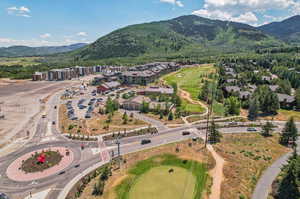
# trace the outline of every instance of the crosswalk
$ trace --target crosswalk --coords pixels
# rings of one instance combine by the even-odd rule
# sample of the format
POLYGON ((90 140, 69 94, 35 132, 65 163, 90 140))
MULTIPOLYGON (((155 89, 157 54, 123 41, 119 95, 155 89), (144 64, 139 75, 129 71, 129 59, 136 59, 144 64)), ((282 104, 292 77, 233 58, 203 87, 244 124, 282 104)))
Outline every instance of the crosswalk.
POLYGON ((99 139, 98 142, 98 144, 100 151, 101 160, 104 161, 109 161, 110 159, 109 151, 108 151, 104 142, 102 139, 99 139))

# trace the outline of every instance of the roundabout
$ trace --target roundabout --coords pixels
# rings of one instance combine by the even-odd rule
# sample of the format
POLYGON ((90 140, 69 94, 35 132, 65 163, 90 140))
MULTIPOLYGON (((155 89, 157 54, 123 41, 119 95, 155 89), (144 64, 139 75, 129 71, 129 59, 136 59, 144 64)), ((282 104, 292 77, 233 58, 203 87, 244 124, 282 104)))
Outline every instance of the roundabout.
POLYGON ((41 149, 27 153, 23 155, 11 163, 8 167, 6 171, 7 177, 13 181, 22 182, 37 180, 48 177, 61 171, 71 165, 74 160, 74 155, 73 151, 67 148, 63 147, 51 147, 47 148, 41 149))

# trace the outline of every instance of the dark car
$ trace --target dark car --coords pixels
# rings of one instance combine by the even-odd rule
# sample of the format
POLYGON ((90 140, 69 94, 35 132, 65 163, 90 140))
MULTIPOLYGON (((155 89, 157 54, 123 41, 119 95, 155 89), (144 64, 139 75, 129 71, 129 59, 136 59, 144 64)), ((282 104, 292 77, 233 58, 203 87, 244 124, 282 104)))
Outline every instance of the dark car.
POLYGON ((257 130, 257 129, 253 127, 249 127, 248 129, 247 127, 247 131, 252 132, 256 132, 257 130))
POLYGON ((141 145, 143 145, 151 143, 151 140, 149 139, 144 139, 141 141, 141 145))
POLYGON ((183 131, 182 134, 183 136, 190 135, 190 132, 186 131, 183 131))
POLYGON ((52 124, 55 125, 57 123, 54 121, 52 121, 52 124))

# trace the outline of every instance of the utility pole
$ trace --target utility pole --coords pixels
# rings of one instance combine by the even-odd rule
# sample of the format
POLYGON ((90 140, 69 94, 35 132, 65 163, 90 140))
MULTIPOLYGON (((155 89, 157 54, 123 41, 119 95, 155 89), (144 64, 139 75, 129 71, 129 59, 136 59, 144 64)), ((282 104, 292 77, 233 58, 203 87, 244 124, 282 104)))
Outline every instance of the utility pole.
MULTIPOLYGON (((208 111, 207 120, 206 129, 205 144, 205 149, 207 146, 208 139, 209 129, 209 120, 213 110, 214 95, 215 93, 214 89, 214 85, 212 85, 211 90, 211 103, 208 108, 209 109, 208 111)), ((209 103, 209 97, 208 95, 207 103, 209 103)))
POLYGON ((119 137, 117 137, 116 141, 118 153, 118 158, 119 168, 121 168, 121 161, 120 148, 120 144, 119 137))

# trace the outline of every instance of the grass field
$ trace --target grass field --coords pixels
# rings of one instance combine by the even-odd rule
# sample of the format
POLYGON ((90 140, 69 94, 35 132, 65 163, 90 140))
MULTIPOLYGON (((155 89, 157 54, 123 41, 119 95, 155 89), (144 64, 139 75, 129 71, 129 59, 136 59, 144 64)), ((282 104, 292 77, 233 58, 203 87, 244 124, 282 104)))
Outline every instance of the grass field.
POLYGON ((24 57, 10 58, 6 58, 2 57, 4 58, 0 58, 0 65, 5 65, 9 66, 16 65, 21 65, 27 67, 25 66, 34 65, 40 64, 36 61, 39 59, 41 59, 41 57, 24 57))
POLYGON ((201 76, 205 76, 211 73, 215 73, 215 69, 213 65, 214 64, 206 64, 208 65, 203 65, 195 67, 185 68, 182 69, 176 72, 166 76, 162 78, 170 85, 173 83, 177 83, 178 86, 182 89, 190 93, 193 100, 198 100, 198 96, 201 89, 201 76))
POLYGON ((139 177, 134 185, 131 189, 129 193, 129 199, 160 199, 162 198, 167 199, 193 199, 193 196, 196 180, 193 174, 184 168, 168 166, 160 166, 151 169, 140 177, 139 177), (167 172, 171 169, 174 169, 174 173, 167 172))
POLYGON ((264 170, 280 157, 284 154, 290 150, 283 146, 278 143, 279 135, 275 134, 271 137, 264 137, 259 134, 253 133, 255 134, 230 134, 224 135, 220 143, 214 146, 217 152, 225 159, 226 163, 224 169, 224 179, 226 183, 222 183, 222 188, 221 199, 243 198, 247 199, 251 198, 251 195, 259 178, 262 174, 264 170))
MULTIPOLYGON (((208 64, 199 66, 196 67, 184 68, 174 73, 172 73, 163 77, 163 79, 169 86, 173 83, 177 83, 178 87, 188 92, 193 100, 199 100, 198 96, 201 90, 203 84, 202 80, 208 79, 208 75, 217 71, 213 65, 214 64, 208 64)), ((204 108, 198 104, 192 104, 189 102, 185 100, 183 100, 182 107, 187 111, 195 113, 200 113, 204 111, 204 108)), ((219 116, 223 116, 225 111, 223 105, 218 103, 215 103, 213 107, 214 111, 215 114, 219 116)))
POLYGON ((182 199, 180 198, 189 199, 201 199, 202 193, 206 186, 207 174, 204 164, 191 160, 184 161, 173 155, 165 155, 155 156, 137 163, 134 168, 129 171, 130 175, 116 188, 118 197, 118 199, 137 199, 141 198, 150 199, 158 199, 162 198, 167 199, 182 199), (167 173, 170 168, 174 168, 174 173, 167 173))

